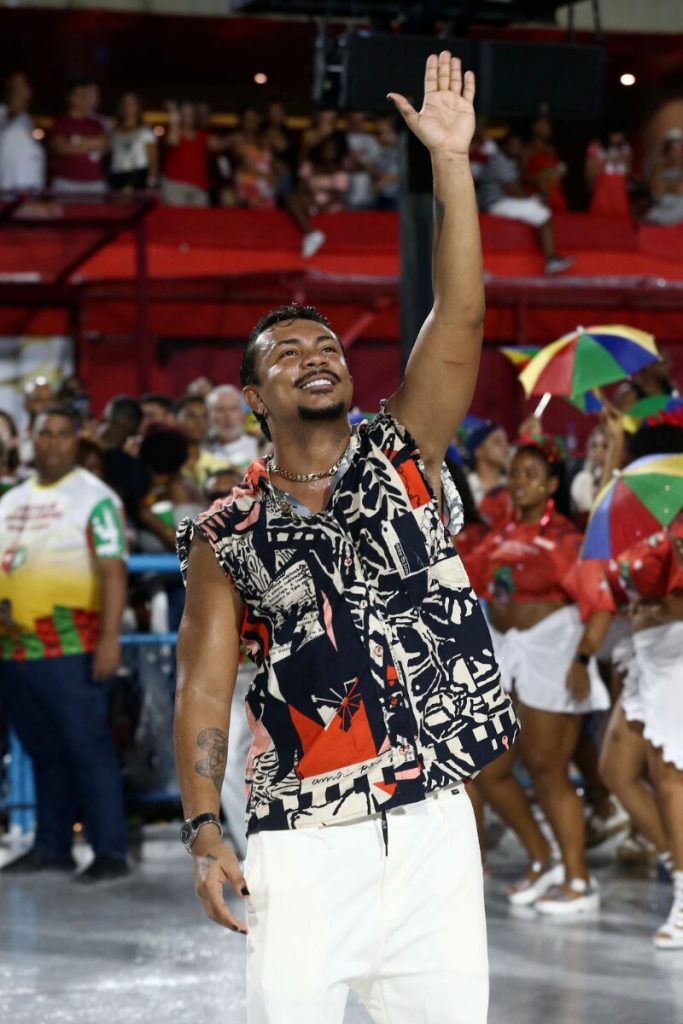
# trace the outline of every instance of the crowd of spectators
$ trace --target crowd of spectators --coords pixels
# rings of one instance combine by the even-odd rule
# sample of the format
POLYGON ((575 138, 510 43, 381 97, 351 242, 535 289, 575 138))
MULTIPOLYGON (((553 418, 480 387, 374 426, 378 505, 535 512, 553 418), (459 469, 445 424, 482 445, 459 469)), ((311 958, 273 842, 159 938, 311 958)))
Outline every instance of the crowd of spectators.
MULTIPOLYGON (((25 75, 17 71, 4 82, 4 102, 0 107, 0 189, 39 189, 49 185, 55 192, 97 195, 157 190, 163 203, 176 206, 230 206, 251 209, 283 208, 294 218, 304 237, 304 255, 311 256, 325 240, 308 219, 319 212, 397 208, 400 194, 400 152, 397 122, 390 114, 370 118, 360 111, 318 110, 302 133, 292 130, 286 107, 274 100, 263 110, 250 107, 241 111, 236 129, 216 131, 211 126, 210 111, 205 105, 188 101, 168 102, 162 124, 152 125, 146 120, 141 98, 132 92, 121 97, 112 121, 100 113, 100 91, 95 81, 73 80, 66 92, 64 114, 55 119, 47 132, 35 128, 30 112, 32 89, 25 75)), ((523 130, 508 126, 475 136, 471 157, 482 210, 536 226, 551 273, 564 268, 557 262, 552 233, 552 216, 567 209, 565 189, 567 164, 553 137, 553 126, 548 114, 542 114, 523 130)), ((645 182, 636 169, 631 146, 622 128, 611 129, 589 143, 585 154, 583 192, 590 211, 605 216, 637 215, 662 226, 683 221, 683 127, 667 131, 645 182)))

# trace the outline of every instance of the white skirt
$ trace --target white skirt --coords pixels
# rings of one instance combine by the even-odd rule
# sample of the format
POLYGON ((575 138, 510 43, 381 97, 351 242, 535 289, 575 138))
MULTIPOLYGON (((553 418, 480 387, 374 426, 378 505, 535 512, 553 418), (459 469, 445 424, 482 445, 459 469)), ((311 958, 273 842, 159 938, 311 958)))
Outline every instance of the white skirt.
POLYGON ((678 621, 636 632, 633 637, 637 675, 635 680, 640 706, 630 703, 630 710, 635 718, 643 723, 645 737, 656 749, 662 749, 664 760, 683 772, 683 622, 678 621), (635 714, 635 710, 640 711, 640 718, 635 714))
POLYGON ((491 627, 491 634, 504 688, 509 692, 514 687, 518 698, 523 704, 535 709, 558 713, 583 714, 609 709, 610 697, 598 670, 596 659, 591 658, 588 668, 591 688, 588 698, 579 702, 573 698, 566 685, 567 675, 584 631, 576 605, 569 605, 555 612, 530 629, 526 630, 511 629, 503 635, 491 627))
POLYGON ((640 675, 636 658, 632 633, 618 642, 612 650, 612 664, 622 675, 621 707, 627 720, 642 723, 644 719, 644 712, 639 683, 640 675))

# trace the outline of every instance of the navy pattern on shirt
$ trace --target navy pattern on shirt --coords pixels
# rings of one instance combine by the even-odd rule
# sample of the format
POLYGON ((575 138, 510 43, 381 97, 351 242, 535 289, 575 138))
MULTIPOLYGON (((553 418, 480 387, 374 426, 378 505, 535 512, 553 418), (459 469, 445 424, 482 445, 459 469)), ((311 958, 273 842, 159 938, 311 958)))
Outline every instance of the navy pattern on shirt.
MULTIPOLYGON (((263 462, 253 463, 242 483, 193 522, 185 520, 178 529, 178 548, 184 577, 194 531, 209 541, 221 567, 245 603, 240 637, 258 669, 246 699, 247 713, 253 736, 246 771, 248 832, 327 825, 424 799, 432 791, 464 782, 511 746, 519 727, 509 698, 503 691, 487 624, 444 522, 413 439, 384 409, 373 421, 355 427, 345 468, 323 513, 290 515, 278 505, 263 462)), ((462 527, 462 506, 449 474, 441 474, 450 532, 462 527)))

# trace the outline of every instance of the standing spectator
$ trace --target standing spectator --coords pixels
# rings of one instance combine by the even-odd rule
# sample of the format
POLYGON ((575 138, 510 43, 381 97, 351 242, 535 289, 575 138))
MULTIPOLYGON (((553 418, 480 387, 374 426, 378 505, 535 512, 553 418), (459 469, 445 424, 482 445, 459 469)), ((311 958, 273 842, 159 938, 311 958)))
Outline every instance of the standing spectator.
POLYGON ((45 156, 44 149, 33 136, 33 122, 28 111, 32 96, 32 88, 25 74, 17 71, 6 80, 4 92, 4 102, 0 107, 0 191, 13 189, 30 190, 42 190, 45 186, 45 156))
POLYGON ((71 851, 74 824, 80 812, 96 858, 78 879, 88 883, 128 874, 122 780, 108 725, 109 682, 120 665, 120 623, 126 600, 126 548, 119 500, 99 479, 77 466, 78 432, 74 413, 67 406, 53 406, 37 417, 34 430, 36 475, 7 493, 0 501, 1 602, 0 649, 4 698, 11 722, 34 764, 37 805, 37 826, 34 847, 2 869, 9 874, 31 873, 48 869, 70 871, 76 867, 71 851))
POLYGON ((138 436, 144 414, 138 401, 128 395, 121 395, 112 399, 105 408, 104 419, 99 431, 97 439, 104 451, 104 470, 106 483, 115 490, 123 502, 128 518, 133 522, 137 521, 139 503, 148 491, 150 484, 149 474, 139 459, 127 450, 138 436))
POLYGON ((350 209, 362 210, 372 208, 374 204, 373 180, 377 177, 380 145, 376 137, 368 130, 365 114, 359 111, 353 111, 348 114, 346 138, 348 149, 347 165, 350 172, 350 181, 347 198, 347 203, 350 209))
POLYGON ((235 162, 234 182, 237 205, 246 208, 255 208, 268 209, 275 207, 275 199, 277 176, 273 151, 262 127, 261 114, 253 108, 246 108, 242 115, 240 129, 231 141, 235 162))
POLYGON ((389 116, 377 117, 376 126, 379 149, 376 165, 374 186, 375 190, 375 203, 378 209, 385 210, 396 210, 399 204, 400 192, 400 162, 399 141, 395 123, 393 118, 389 116))
POLYGON ((313 124, 303 134, 301 140, 301 158, 306 159, 312 149, 316 148, 325 140, 332 137, 345 138, 338 126, 338 111, 332 107, 316 111, 313 124))
POLYGON ((519 221, 535 228, 545 260, 546 273, 553 275, 568 269, 575 261, 571 258, 559 256, 556 252, 552 217, 552 212, 538 196, 528 196, 521 183, 521 162, 524 151, 521 137, 516 133, 510 132, 501 140, 499 151, 495 153, 483 168, 480 179, 479 200, 483 211, 491 215, 519 221))
POLYGON ((336 139, 332 137, 327 139, 318 147, 311 151, 309 160, 303 162, 299 170, 299 178, 309 211, 313 213, 330 213, 339 212, 347 208, 347 199, 350 186, 350 176, 345 166, 345 153, 336 139))
POLYGON ((567 203, 562 184, 562 180, 566 172, 566 166, 561 160, 552 142, 553 133, 551 120, 543 114, 533 122, 531 129, 531 137, 524 161, 524 177, 534 194, 538 194, 553 213, 563 212, 567 210, 567 203))
POLYGON ((622 131, 610 131, 604 144, 602 140, 593 140, 586 151, 585 176, 591 192, 590 209, 591 213, 608 216, 630 216, 630 207, 628 189, 628 182, 632 166, 632 150, 622 131))
POLYGON ((210 427, 207 449, 211 454, 219 456, 224 463, 236 464, 246 468, 258 457, 258 445, 256 439, 245 433, 246 412, 241 392, 233 385, 222 385, 214 389, 207 398, 210 427))
POLYGON ((588 439, 586 449, 586 459, 583 467, 574 477, 571 483, 570 491, 572 510, 580 515, 586 515, 590 512, 601 485, 608 448, 609 438, 605 427, 599 424, 592 431, 588 439))
POLYGON ((119 104, 116 126, 111 135, 111 151, 110 184, 112 190, 129 193, 156 187, 158 183, 159 167, 157 139, 151 128, 144 124, 142 107, 138 96, 131 92, 123 95, 119 104))
POLYGON ((99 100, 99 89, 90 79, 74 81, 67 90, 66 105, 66 114, 55 121, 51 139, 53 188, 56 192, 101 195, 106 191, 106 179, 104 169, 104 158, 109 148, 109 138, 106 124, 96 111, 99 100))
POLYGON ((676 128, 667 133, 662 145, 661 157, 650 184, 650 189, 654 203, 645 217, 648 222, 662 226, 672 226, 683 222, 683 131, 676 128))
POLYGON ((188 443, 182 430, 155 425, 149 430, 140 447, 140 458, 149 472, 151 482, 150 489, 140 506, 138 519, 145 532, 137 540, 144 551, 175 550, 175 529, 183 518, 196 515, 202 508, 200 491, 183 477, 181 471, 187 460, 188 443), (147 531, 154 536, 149 537, 147 531))
POLYGON ((167 105, 170 117, 169 127, 166 142, 168 148, 161 185, 161 193, 165 203, 174 206, 207 206, 209 202, 209 178, 208 163, 209 155, 224 152, 230 145, 230 139, 218 137, 199 125, 195 105, 189 102, 183 102, 179 106, 172 102, 167 105))
POLYGON ((186 395, 176 406, 177 423, 187 439, 188 455, 182 469, 182 476, 200 490, 204 488, 209 477, 223 468, 226 462, 220 456, 207 451, 204 447, 209 431, 209 418, 205 400, 200 396, 186 395))
POLYGON ((276 188, 276 199, 279 206, 284 205, 285 198, 292 190, 296 177, 298 161, 298 147, 293 134, 287 126, 287 113, 282 101, 273 101, 268 105, 266 119, 264 125, 264 136, 268 142, 273 152, 275 161, 275 169, 277 177, 276 188))
POLYGON ((4 410, 0 409, 0 445, 3 453, 0 459, 1 466, 0 477, 0 496, 16 484, 19 480, 17 472, 19 465, 19 433, 15 422, 11 415, 4 410))

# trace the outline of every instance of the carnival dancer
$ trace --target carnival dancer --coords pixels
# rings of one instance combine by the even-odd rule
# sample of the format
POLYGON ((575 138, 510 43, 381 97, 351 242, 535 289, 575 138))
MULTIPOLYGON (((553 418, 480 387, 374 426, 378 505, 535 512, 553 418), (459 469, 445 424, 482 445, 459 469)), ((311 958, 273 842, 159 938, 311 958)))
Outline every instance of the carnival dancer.
POLYGON ((342 1021, 348 991, 355 988, 376 1021, 485 1024, 488 977, 481 863, 473 812, 463 783, 515 742, 516 714, 502 688, 486 622, 449 536, 461 523, 461 506, 443 465, 446 449, 469 405, 477 376, 484 309, 481 245, 468 150, 474 127, 474 76, 446 51, 427 60, 424 104, 419 114, 402 95, 390 94, 406 123, 431 153, 435 194, 434 305, 420 333, 402 385, 372 422, 349 428, 352 383, 342 344, 318 310, 295 306, 273 311, 253 329, 240 372, 246 399, 273 440, 273 457, 253 464, 241 486, 179 532, 179 549, 187 582, 187 600, 180 634, 176 753, 185 813, 183 838, 194 859, 197 891, 210 918, 243 933, 246 926, 223 900, 224 883, 247 900, 247 1020, 254 1022, 342 1021), (246 700, 254 737, 247 766, 247 855, 244 874, 232 848, 221 841, 217 816, 241 637, 259 668, 246 700))
MULTIPOLYGON (((589 878, 585 855, 585 826, 583 805, 569 778, 569 764, 578 743, 583 714, 609 708, 609 696, 593 664, 589 679, 587 650, 594 651, 593 634, 610 613, 597 610, 584 629, 567 577, 578 556, 581 536, 571 521, 557 510, 565 470, 561 450, 552 437, 522 437, 511 464, 509 482, 515 516, 501 529, 493 531, 466 561, 472 582, 479 595, 488 599, 493 638, 505 685, 515 692, 523 728, 519 748, 537 797, 560 847, 562 865, 547 856, 533 858, 528 874, 508 893, 513 904, 533 904, 542 913, 566 916, 594 910, 600 905, 596 883, 589 878)), ((528 849, 539 847, 519 802, 519 824, 513 826, 528 849)), ((500 783, 498 766, 483 774, 482 785, 500 783)), ((495 805, 506 803, 493 792, 484 795, 495 805)))
MULTIPOLYGON (((653 936, 654 945, 663 949, 683 949, 683 518, 680 512, 669 528, 637 542, 606 566, 606 578, 617 609, 621 602, 628 601, 633 635, 631 647, 622 652, 622 659, 629 662, 621 700, 615 708, 604 741, 601 768, 604 780, 613 788, 641 832, 654 844, 664 865, 673 869, 674 897, 669 917, 653 936), (644 760, 657 797, 657 804, 643 780, 644 760)), ((683 460, 683 416, 667 414, 646 422, 629 443, 630 454, 636 457, 673 453, 683 460)))

